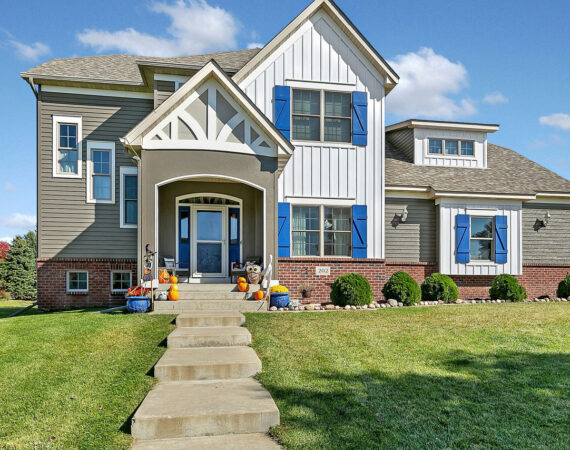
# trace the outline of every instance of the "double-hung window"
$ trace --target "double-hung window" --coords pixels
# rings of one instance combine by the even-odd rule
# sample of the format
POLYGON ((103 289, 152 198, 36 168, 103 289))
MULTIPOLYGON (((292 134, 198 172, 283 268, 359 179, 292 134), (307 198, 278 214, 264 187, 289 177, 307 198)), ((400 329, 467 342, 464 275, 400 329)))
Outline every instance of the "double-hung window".
POLYGON ((88 293, 88 271, 68 271, 66 275, 66 288, 68 293, 88 293))
POLYGON ((470 261, 491 261, 493 257, 493 242, 494 232, 493 217, 483 217, 471 216, 470 228, 471 232, 469 245, 470 261))
POLYGON ((88 141, 87 146, 87 166, 88 170, 87 185, 87 201, 93 203, 114 203, 115 196, 114 189, 114 159, 115 147, 114 142, 106 141, 88 141))
POLYGON ((351 256, 351 207, 306 206, 292 206, 292 256, 351 256))
POLYGON ((138 194, 137 171, 137 167, 121 167, 120 170, 120 224, 121 228, 136 228, 138 219, 138 194))
POLYGON ((53 177, 81 178, 82 166, 81 144, 82 132, 82 121, 80 117, 53 116, 53 177))
POLYGON ((458 156, 474 156, 474 141, 467 141, 452 139, 429 139, 428 146, 428 154, 433 155, 458 156))
POLYGON ((339 142, 346 143, 351 142, 352 113, 352 102, 351 93, 319 90, 293 89, 292 114, 292 140, 327 142, 339 142))

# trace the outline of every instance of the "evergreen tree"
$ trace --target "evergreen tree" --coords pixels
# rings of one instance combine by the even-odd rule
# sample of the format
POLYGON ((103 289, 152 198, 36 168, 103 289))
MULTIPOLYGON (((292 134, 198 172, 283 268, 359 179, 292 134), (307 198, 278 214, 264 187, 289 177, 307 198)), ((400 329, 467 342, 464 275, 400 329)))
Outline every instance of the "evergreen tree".
POLYGON ((9 292, 14 299, 31 300, 36 299, 36 270, 37 240, 35 231, 30 231, 24 236, 16 236, 13 241, 10 250, 5 254, 5 259, 0 266, 0 277, 2 280, 3 289, 9 292))

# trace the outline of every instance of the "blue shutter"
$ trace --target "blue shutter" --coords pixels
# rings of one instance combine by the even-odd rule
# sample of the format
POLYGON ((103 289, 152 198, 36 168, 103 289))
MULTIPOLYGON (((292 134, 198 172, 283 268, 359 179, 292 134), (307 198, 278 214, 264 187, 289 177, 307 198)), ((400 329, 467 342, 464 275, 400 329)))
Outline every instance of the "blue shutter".
POLYGON ((291 209, 290 207, 290 203, 278 203, 278 257, 290 257, 290 213, 291 209))
POLYGON ((367 258, 367 205, 352 205, 352 258, 367 258))
POLYGON ((352 144, 358 146, 367 146, 367 111, 368 101, 366 92, 354 91, 352 94, 352 144))
POLYGON ((291 94, 290 87, 286 86, 274 86, 274 123, 277 129, 288 139, 290 139, 290 98, 291 94))
POLYGON ((470 216, 463 214, 458 214, 456 217, 456 263, 468 263, 470 260, 470 216))
POLYGON ((494 238, 495 248, 495 263, 503 264, 507 262, 507 239, 508 231, 507 216, 495 216, 495 234, 494 238))

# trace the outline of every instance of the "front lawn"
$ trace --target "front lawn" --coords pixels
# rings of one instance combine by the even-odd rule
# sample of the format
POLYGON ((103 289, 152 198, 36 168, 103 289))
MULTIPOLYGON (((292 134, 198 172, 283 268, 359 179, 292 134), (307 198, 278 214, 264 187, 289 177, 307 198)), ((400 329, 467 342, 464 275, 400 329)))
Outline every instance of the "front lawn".
MULTIPOLYGON (((161 315, 91 314, 86 311, 28 315, 20 317, 0 319, 0 448, 81 448, 90 449, 129 448, 132 441, 130 434, 130 417, 156 381, 147 374, 165 350, 160 344, 172 330, 172 316, 161 315)), ((6 306, 0 305, 0 317, 7 315, 3 309, 15 310, 22 307, 11 304, 6 306)))
MULTIPOLYGON (((15 312, 33 304, 35 302, 31 301, 9 300, 11 301, 2 300, 0 303, 0 318, 6 317, 15 312)), ((24 314, 29 315, 38 313, 37 306, 23 313, 24 314)))
POLYGON ((253 346, 264 363, 260 379, 271 393, 281 411, 281 424, 273 432, 287 448, 569 448, 570 441, 570 303, 526 304, 493 304, 406 308, 372 311, 266 314, 248 314, 246 324, 253 336, 253 346))

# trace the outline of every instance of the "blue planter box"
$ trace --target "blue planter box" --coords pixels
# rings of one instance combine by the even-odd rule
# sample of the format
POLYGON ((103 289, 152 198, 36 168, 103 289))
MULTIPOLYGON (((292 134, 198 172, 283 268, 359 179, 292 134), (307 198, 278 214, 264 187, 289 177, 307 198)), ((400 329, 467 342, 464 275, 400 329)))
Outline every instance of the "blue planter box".
POLYGON ((128 312, 133 313, 144 313, 148 311, 150 307, 151 297, 139 297, 135 296, 133 297, 126 297, 127 301, 127 308, 128 312))
POLYGON ((290 302, 289 294, 288 292, 286 293, 271 293, 270 296, 270 307, 274 306, 278 308, 284 308, 288 306, 290 302))

